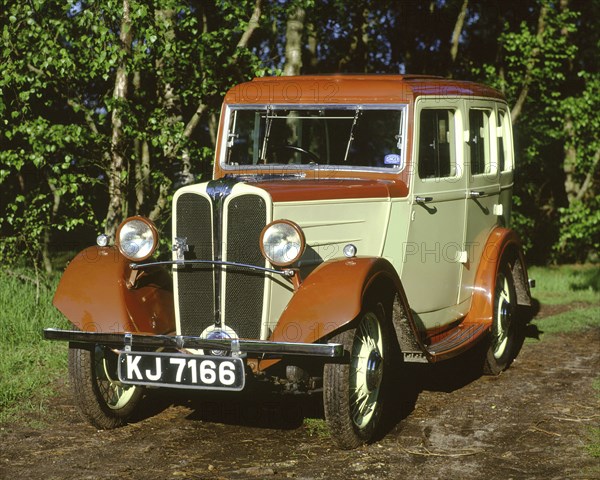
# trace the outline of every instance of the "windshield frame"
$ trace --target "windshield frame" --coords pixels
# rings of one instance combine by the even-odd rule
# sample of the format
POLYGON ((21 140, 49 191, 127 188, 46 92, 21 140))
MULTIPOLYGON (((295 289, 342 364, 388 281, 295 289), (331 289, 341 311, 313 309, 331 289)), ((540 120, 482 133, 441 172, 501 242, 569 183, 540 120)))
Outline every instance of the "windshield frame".
POLYGON ((225 173, 248 172, 255 172, 261 175, 275 170, 312 171, 335 172, 352 172, 401 174, 407 167, 408 123, 409 103, 369 103, 337 104, 226 104, 223 114, 222 125, 222 131, 219 136, 220 142, 218 164, 225 173), (232 113, 236 110, 260 110, 266 112, 280 110, 327 110, 327 109, 355 111, 359 110, 393 110, 401 112, 401 126, 400 131, 402 145, 401 152, 400 168, 388 167, 376 167, 349 165, 350 166, 338 165, 314 164, 293 165, 277 164, 230 165, 226 163, 228 149, 229 131, 232 113))

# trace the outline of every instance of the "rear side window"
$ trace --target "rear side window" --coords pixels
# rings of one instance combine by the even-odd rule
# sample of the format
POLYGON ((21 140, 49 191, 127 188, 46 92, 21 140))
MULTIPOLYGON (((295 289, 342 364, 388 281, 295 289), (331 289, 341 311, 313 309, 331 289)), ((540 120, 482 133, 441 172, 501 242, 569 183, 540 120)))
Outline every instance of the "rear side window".
POLYGON ((491 111, 485 110, 471 109, 469 112, 469 139, 470 161, 471 175, 476 175, 481 174, 492 173, 491 157, 490 152, 490 117, 491 111))
POLYGON ((510 126, 507 112, 499 109, 497 121, 498 154, 499 168, 501 172, 512 170, 512 153, 510 141, 510 126))
POLYGON ((419 154, 418 167, 418 173, 420 178, 424 179, 428 178, 451 177, 456 175, 456 160, 455 156, 456 146, 454 122, 455 110, 443 109, 423 109, 420 114, 419 154))

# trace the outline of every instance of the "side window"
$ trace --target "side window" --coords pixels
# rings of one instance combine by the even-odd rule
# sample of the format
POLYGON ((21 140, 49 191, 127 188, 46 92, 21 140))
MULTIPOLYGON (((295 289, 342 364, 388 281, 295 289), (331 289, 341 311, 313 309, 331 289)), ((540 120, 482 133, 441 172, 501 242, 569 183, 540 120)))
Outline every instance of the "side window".
POLYGON ((510 142, 511 137, 509 129, 510 125, 508 119, 508 115, 506 111, 500 110, 498 112, 497 124, 498 154, 499 168, 501 172, 512 170, 512 152, 510 142))
POLYGON ((469 137, 470 161, 471 175, 475 175, 488 173, 492 173, 492 168, 490 154, 490 110, 485 110, 471 109, 469 112, 469 137))
POLYGON ((419 150, 418 169, 419 177, 423 179, 428 178, 448 177, 455 176, 456 172, 456 164, 455 153, 456 147, 454 121, 454 110, 444 109, 425 109, 421 111, 420 118, 419 150))

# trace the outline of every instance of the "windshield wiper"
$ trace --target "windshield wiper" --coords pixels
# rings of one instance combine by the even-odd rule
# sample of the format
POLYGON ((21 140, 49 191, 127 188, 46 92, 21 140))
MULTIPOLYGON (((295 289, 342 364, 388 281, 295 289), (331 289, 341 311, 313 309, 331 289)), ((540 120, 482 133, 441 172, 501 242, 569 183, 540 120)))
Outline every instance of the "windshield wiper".
POLYGON ((267 146, 270 134, 273 118, 272 114, 273 110, 273 106, 267 106, 266 117, 265 135, 263 139, 263 143, 261 153, 261 158, 260 156, 261 163, 266 164, 267 146))
POLYGON ((358 121, 359 116, 361 112, 361 111, 360 107, 357 107, 355 113, 353 123, 351 127, 350 134, 345 154, 344 158, 344 162, 348 161, 347 160, 352 141, 353 141, 354 137, 354 131, 358 121))

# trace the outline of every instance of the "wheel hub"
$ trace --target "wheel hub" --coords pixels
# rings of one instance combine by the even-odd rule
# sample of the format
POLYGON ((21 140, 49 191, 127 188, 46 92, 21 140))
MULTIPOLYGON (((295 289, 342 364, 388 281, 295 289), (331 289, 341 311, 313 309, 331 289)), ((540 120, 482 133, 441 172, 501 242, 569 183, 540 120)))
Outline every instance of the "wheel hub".
POLYGON ((370 392, 378 388, 381 382, 383 370, 382 367, 383 362, 380 354, 377 350, 373 350, 369 355, 367 362, 366 382, 367 388, 370 392))

